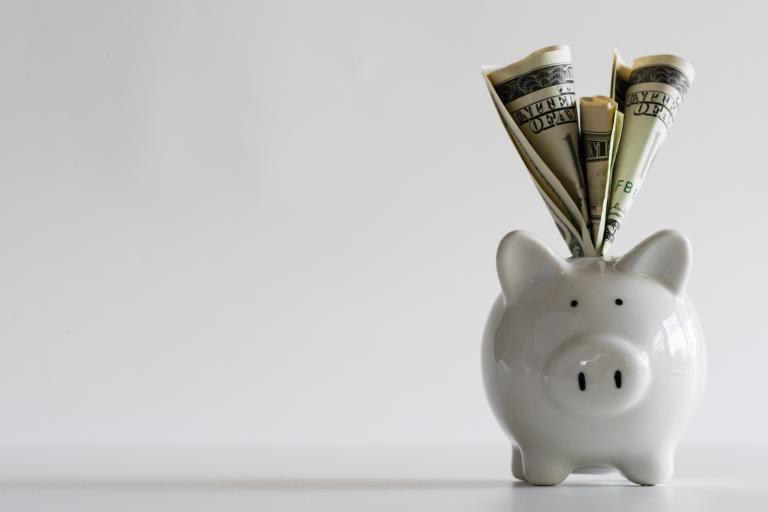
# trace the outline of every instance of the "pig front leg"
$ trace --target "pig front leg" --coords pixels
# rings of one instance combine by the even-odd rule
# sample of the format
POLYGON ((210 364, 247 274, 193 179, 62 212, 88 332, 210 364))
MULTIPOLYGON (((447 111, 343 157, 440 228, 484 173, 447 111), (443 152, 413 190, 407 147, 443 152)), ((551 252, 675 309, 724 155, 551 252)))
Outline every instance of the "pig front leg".
MULTIPOLYGON (((534 485, 557 485, 567 478, 573 467, 561 458, 545 452, 537 450, 526 450, 524 447, 521 454, 519 448, 517 452, 522 460, 522 479, 534 485)), ((513 475, 514 473, 515 452, 513 450, 513 475)))
POLYGON ((625 461, 617 465, 617 469, 628 479, 637 484, 648 486, 662 484, 668 481, 672 476, 674 469, 673 454, 666 452, 655 454, 651 454, 644 456, 636 457, 625 461))

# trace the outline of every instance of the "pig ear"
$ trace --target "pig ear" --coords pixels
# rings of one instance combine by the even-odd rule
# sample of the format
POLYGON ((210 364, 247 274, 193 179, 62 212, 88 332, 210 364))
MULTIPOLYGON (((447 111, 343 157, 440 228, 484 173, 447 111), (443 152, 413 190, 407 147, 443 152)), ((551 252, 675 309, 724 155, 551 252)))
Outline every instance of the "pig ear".
POLYGON ((617 270, 651 276, 659 281, 672 291, 678 294, 682 292, 685 288, 691 265, 691 250, 689 240, 680 233, 672 230, 663 230, 646 239, 619 260, 616 265, 617 270))
POLYGON ((542 242, 539 238, 532 234, 524 231, 512 231, 501 240, 497 253, 497 270, 504 297, 508 299, 514 296, 522 286, 537 277, 548 275, 559 275, 564 273, 565 262, 542 242))

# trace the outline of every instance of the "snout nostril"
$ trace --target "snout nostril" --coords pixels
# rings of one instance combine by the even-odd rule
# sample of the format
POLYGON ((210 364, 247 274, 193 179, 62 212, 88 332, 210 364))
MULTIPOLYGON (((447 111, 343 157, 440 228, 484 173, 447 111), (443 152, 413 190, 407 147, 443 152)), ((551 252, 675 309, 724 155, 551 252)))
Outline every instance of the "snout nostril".
POLYGON ((578 380, 579 388, 581 391, 585 391, 586 387, 586 380, 585 376, 583 372, 579 372, 578 376, 578 380))
POLYGON ((617 389, 620 389, 622 385, 622 374, 620 370, 616 370, 614 374, 614 379, 617 389))

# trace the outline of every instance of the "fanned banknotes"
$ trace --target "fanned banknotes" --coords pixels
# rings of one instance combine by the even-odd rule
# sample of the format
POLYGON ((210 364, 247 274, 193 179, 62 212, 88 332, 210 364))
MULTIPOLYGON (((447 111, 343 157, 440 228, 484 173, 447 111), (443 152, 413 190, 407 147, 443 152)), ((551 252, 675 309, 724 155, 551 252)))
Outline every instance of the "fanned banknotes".
POLYGON ((682 58, 670 55, 642 57, 628 67, 615 50, 609 97, 601 96, 582 98, 580 124, 570 49, 565 45, 543 48, 508 66, 483 66, 483 76, 498 114, 573 256, 599 256, 607 253, 633 201, 694 77, 693 67, 682 58))

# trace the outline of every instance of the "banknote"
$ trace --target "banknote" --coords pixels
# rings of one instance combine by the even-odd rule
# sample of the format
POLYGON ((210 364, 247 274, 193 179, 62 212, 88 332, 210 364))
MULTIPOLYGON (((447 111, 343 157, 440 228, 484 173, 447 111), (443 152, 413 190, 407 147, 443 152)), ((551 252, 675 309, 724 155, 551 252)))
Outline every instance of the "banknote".
POLYGON ((617 117, 622 115, 617 110, 617 103, 609 97, 602 96, 580 98, 580 113, 582 138, 584 149, 584 154, 591 232, 596 251, 600 254, 606 217, 606 206, 609 196, 608 192, 611 181, 611 173, 615 154, 614 147, 618 145, 618 139, 615 140, 617 117))
POLYGON ((586 192, 580 158, 579 129, 574 77, 570 48, 566 46, 550 46, 537 51, 517 62, 490 72, 487 76, 504 107, 532 147, 555 175, 566 190, 586 222, 588 218, 586 192))
POLYGON ((626 85, 624 100, 624 119, 621 139, 613 171, 610 200, 602 248, 604 255, 609 250, 644 181, 646 174, 678 113, 681 104, 694 78, 693 66, 682 58, 671 55, 657 55, 639 58, 634 61, 626 85))
POLYGON ((585 218, 556 175, 533 147, 502 102, 488 76, 497 67, 483 66, 483 75, 495 107, 504 127, 526 166, 533 181, 555 222, 557 228, 574 257, 597 256, 585 218))

